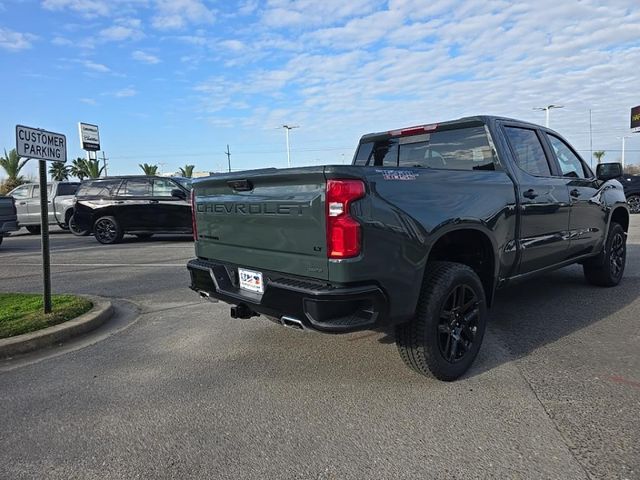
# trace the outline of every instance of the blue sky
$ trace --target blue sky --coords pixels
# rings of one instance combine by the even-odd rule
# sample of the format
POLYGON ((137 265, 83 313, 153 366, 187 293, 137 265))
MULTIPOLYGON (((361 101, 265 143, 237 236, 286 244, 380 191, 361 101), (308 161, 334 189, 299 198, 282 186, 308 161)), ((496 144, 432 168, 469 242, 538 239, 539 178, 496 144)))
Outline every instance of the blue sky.
MULTIPOLYGON (((503 115, 544 123, 544 113, 532 108, 557 103, 566 108, 551 111, 551 124, 589 158, 589 109, 592 113, 593 149, 607 150, 605 160, 619 159, 622 135, 629 135, 629 108, 640 103, 640 5, 636 0, 599 2, 591 0, 541 0, 534 2, 439 0, 250 0, 244 1, 166 0, 0 0, 0 63, 2 67, 0 148, 13 148, 16 123, 67 134, 70 158, 81 156, 76 122, 98 123, 111 174, 137 173, 139 162, 158 163, 164 173, 190 162, 203 172, 226 169, 225 145, 230 144, 233 169, 287 166, 283 123, 301 126, 291 133, 293 165, 349 162, 358 138, 364 133, 482 113, 503 115)), ((626 161, 640 163, 640 133, 627 140, 626 161)), ((26 173, 36 172, 32 164, 26 173)))

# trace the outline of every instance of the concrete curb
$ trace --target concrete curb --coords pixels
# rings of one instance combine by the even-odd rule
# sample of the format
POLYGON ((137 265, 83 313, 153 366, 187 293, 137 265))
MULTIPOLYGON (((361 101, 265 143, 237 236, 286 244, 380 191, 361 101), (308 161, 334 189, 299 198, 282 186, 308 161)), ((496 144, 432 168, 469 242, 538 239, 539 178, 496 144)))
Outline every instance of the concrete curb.
POLYGON ((0 358, 5 358, 25 353, 51 345, 90 331, 98 327, 112 317, 113 313, 113 307, 111 301, 102 297, 81 295, 93 302, 93 308, 84 314, 72 320, 37 331, 3 339, 0 339, 0 358))

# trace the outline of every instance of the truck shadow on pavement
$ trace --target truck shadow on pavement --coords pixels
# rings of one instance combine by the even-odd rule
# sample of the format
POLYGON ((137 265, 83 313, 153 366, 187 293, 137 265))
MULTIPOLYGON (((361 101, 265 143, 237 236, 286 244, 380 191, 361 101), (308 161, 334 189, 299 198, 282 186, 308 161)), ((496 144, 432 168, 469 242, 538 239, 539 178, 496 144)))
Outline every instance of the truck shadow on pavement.
MULTIPOLYGON (((550 344, 580 330, 605 319, 633 303, 640 296, 640 280, 634 265, 628 262, 624 278, 618 286, 609 288, 593 286, 586 282, 581 266, 577 265, 558 270, 534 279, 504 289, 497 292, 494 305, 489 314, 489 322, 484 344, 475 363, 465 377, 475 376, 498 366, 505 362, 523 357, 545 345, 550 344), (495 337, 498 342, 507 349, 509 355, 496 355, 486 349, 491 347, 491 337, 495 337)), ((640 245, 627 245, 628 257, 634 259, 640 256, 640 245)))

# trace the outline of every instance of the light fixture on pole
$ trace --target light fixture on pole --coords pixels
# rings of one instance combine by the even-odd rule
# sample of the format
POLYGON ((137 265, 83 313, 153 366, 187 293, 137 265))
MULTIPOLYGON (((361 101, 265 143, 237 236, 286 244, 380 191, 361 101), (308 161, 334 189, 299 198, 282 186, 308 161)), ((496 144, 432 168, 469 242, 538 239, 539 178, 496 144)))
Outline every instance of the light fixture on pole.
POLYGON ((621 139, 622 140, 622 144, 621 163, 622 167, 624 170, 625 164, 625 142, 626 138, 631 138, 631 136, 629 135, 624 135, 620 137, 616 137, 617 139, 621 139))
POLYGON ((290 150, 289 131, 296 128, 300 127, 296 125, 292 126, 286 124, 281 126, 284 128, 286 133, 286 137, 287 159, 287 164, 289 168, 291 167, 290 150))
POLYGON ((564 108, 564 106, 560 105, 554 105, 552 104, 545 107, 534 107, 533 110, 536 110, 545 111, 546 114, 545 119, 545 127, 549 128, 549 113, 551 109, 555 109, 564 108))

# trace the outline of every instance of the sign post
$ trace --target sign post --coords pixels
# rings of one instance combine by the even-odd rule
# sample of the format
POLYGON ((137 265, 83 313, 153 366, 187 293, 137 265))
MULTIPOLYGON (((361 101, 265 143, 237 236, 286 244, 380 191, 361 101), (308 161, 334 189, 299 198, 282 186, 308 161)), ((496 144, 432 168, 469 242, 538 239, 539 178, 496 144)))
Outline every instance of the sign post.
POLYGON ((49 161, 66 163, 67 158, 66 145, 66 139, 64 135, 43 130, 17 125, 16 130, 16 149, 19 157, 39 159, 40 218, 41 222, 41 244, 43 267, 43 285, 44 289, 43 296, 44 313, 50 313, 52 309, 51 298, 50 255, 47 188, 47 173, 46 162, 49 161))

